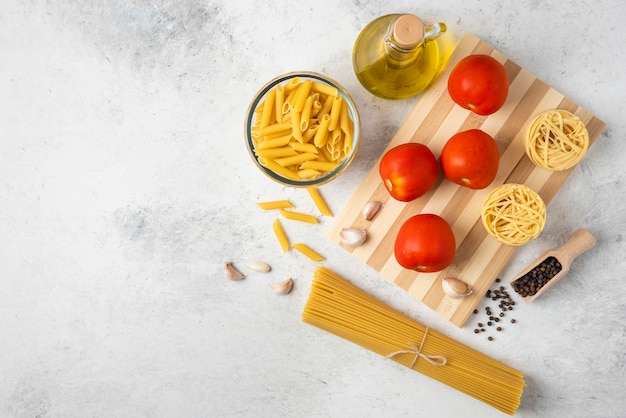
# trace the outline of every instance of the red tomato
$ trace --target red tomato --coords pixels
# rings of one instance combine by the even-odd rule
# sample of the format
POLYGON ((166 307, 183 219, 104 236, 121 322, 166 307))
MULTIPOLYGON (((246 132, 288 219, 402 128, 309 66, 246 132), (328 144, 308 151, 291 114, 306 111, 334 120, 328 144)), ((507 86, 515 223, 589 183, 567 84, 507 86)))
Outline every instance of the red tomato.
POLYGON ((388 150, 382 157, 379 168, 379 173, 386 188, 392 197, 397 200, 406 202, 411 201, 423 195, 427 192, 435 185, 438 175, 438 168, 436 159, 431 150, 425 145, 418 143, 405 143, 388 150))
POLYGON ((448 91, 453 101, 464 108, 470 110, 479 115, 491 115, 501 108, 507 99, 509 85, 507 72, 500 62, 488 55, 470 55, 460 60, 451 71, 448 81, 448 91))
POLYGON ((420 272, 435 272, 440 271, 452 264, 456 248, 456 241, 450 225, 440 216, 433 214, 418 214, 408 219, 401 227, 396 237, 394 248, 394 253, 397 261, 402 267, 420 272))
POLYGON ((491 136, 479 129, 474 129, 460 132, 450 138, 443 147, 440 156, 440 165, 443 175, 449 180, 457 184, 473 189, 482 189, 490 185, 496 177, 499 165, 499 152, 497 144, 491 136))

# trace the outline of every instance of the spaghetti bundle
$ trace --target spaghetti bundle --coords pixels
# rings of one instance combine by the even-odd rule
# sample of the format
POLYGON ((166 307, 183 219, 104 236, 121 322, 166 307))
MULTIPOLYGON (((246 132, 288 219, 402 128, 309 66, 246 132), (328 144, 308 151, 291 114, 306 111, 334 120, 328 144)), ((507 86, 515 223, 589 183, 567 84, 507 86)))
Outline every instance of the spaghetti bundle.
POLYGON ((492 406, 512 416, 519 406, 520 400, 525 384, 522 373, 452 339, 435 331, 399 312, 356 287, 326 267, 320 266, 315 271, 311 292, 302 316, 303 321, 327 331, 406 366, 492 406))
POLYGON ((572 167, 580 161, 589 147, 589 134, 583 122, 576 115, 564 110, 557 109, 544 112, 539 115, 528 125, 526 135, 526 152, 530 159, 538 166, 551 170, 564 170, 572 167))

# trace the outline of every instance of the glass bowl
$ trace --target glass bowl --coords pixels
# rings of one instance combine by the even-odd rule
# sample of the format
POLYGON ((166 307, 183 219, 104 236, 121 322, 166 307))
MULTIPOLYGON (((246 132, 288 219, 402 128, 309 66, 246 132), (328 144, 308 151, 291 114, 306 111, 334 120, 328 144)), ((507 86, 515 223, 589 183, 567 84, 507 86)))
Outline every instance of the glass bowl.
POLYGON ((263 86, 252 99, 245 116, 244 133, 247 149, 255 165, 271 179, 283 185, 295 187, 310 187, 324 185, 342 174, 353 160, 359 147, 361 138, 361 125, 359 112, 351 96, 339 83, 327 76, 315 72, 299 71, 280 75, 263 86), (272 103, 271 109, 264 113, 263 108, 266 103, 272 103), (311 117, 306 118, 309 108, 311 117), (280 107, 280 112, 276 112, 276 107, 280 107))

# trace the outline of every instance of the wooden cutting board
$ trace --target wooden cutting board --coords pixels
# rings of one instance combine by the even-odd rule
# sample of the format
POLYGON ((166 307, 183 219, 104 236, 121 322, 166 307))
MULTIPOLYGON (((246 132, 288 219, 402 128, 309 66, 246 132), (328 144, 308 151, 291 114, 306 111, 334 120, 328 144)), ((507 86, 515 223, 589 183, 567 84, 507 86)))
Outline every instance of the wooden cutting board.
MULTIPOLYGON (((486 233, 481 220, 482 203, 492 189, 504 183, 523 183, 540 194, 547 206, 575 168, 559 172, 553 172, 535 166, 525 154, 523 130, 529 120, 542 111, 556 108, 568 110, 580 117, 587 127, 592 144, 604 129, 604 122, 528 72, 476 36, 469 34, 462 38, 450 59, 447 68, 420 98, 385 150, 406 142, 419 142, 428 145, 437 158, 446 141, 457 132, 478 127, 493 136, 500 149, 500 166, 498 174, 491 186, 478 191, 459 186, 440 177, 435 187, 429 193, 410 203, 398 202, 391 198, 382 183, 378 173, 380 157, 329 230, 328 235, 332 240, 458 327, 462 327, 517 248, 500 243, 486 233), (395 237, 402 223, 417 213, 436 213, 451 223, 457 242, 457 251, 452 265, 440 273, 420 273, 402 268, 395 259, 393 248, 395 237), (508 73, 510 85, 507 102, 497 113, 486 117, 476 115, 455 104, 448 95, 447 82, 450 71, 461 58, 472 54, 488 54, 503 63, 508 73), (457 277, 470 284, 474 290, 473 294, 463 299, 450 298, 442 291, 441 278, 450 276, 457 277), (339 231, 346 226, 368 230, 368 240, 359 248, 349 248, 340 243, 339 231), (360 212, 370 199, 384 203, 381 212, 370 222, 364 220, 360 212)), ((547 212, 547 223, 551 222, 549 206, 547 212)))

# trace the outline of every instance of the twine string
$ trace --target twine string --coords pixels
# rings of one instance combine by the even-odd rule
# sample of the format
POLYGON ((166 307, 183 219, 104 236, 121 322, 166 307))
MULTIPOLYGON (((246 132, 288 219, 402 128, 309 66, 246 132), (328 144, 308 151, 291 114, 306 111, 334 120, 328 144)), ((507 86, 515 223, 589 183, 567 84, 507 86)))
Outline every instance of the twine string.
POLYGON ((437 355, 429 355, 422 352, 422 350, 429 328, 426 326, 422 340, 418 348, 412 341, 407 344, 412 348, 410 349, 399 350, 389 354, 384 357, 388 359, 400 354, 414 354, 415 356, 410 366, 412 369, 420 356, 422 358, 431 364, 439 367, 447 365, 447 359, 445 356, 437 355))

